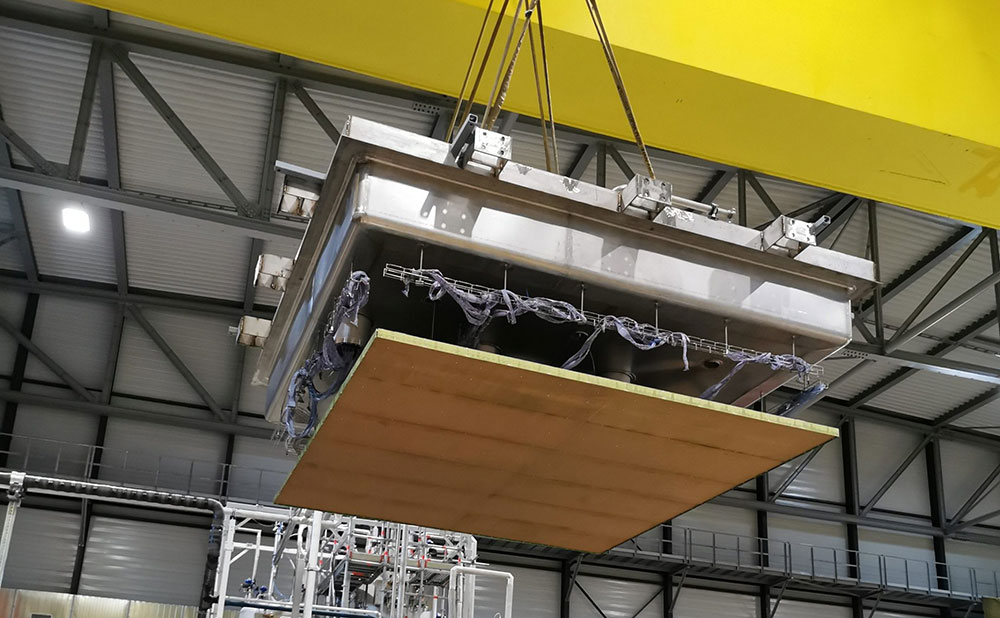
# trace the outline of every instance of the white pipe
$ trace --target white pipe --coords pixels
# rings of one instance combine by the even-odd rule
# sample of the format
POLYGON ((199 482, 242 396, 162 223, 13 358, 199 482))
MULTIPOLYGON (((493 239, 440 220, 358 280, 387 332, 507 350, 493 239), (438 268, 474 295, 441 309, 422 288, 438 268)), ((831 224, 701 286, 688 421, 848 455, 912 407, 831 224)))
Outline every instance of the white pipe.
POLYGON ((309 529, 305 590, 303 614, 303 618, 312 618, 316 591, 317 574, 319 569, 318 559, 320 542, 322 534, 322 521, 323 513, 319 511, 312 511, 312 523, 309 529))
POLYGON ((225 601, 227 594, 228 583, 231 565, 231 557, 234 546, 235 530, 235 526, 232 525, 231 512, 227 510, 226 517, 223 522, 224 534, 224 538, 217 573, 217 589, 216 587, 217 600, 214 612, 214 618, 223 618, 225 609, 225 601))
POLYGON ((449 574, 448 618, 459 618, 456 613, 457 581, 457 575, 464 574, 476 576, 494 577, 506 579, 506 584, 504 612, 501 618, 512 618, 513 594, 514 577, 511 573, 464 566, 455 566, 450 569, 449 574))
MULTIPOLYGON (((263 609, 272 609, 282 611, 291 611, 291 603, 257 599, 247 599, 240 597, 227 597, 226 599, 229 605, 244 607, 251 607, 263 609)), ((314 612, 333 613, 362 617, 381 618, 381 614, 375 610, 370 610, 324 605, 313 605, 314 612)))

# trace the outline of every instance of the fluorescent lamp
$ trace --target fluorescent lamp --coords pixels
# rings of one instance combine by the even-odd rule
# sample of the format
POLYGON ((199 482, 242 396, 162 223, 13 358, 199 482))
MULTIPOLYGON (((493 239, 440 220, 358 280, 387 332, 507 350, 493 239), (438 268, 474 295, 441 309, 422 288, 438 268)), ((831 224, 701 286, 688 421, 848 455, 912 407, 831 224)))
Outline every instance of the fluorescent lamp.
POLYGON ((90 220, 87 212, 79 208, 67 207, 62 210, 62 220, 66 229, 75 233, 85 233, 90 231, 90 220))

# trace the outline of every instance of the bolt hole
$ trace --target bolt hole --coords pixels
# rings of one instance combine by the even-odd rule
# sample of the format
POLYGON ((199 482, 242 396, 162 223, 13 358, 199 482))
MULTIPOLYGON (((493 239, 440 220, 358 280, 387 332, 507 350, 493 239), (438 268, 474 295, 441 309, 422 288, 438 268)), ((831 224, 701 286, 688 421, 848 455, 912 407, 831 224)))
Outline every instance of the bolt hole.
POLYGON ((720 359, 709 359, 703 362, 703 366, 708 369, 717 369, 721 367, 723 363, 720 359))

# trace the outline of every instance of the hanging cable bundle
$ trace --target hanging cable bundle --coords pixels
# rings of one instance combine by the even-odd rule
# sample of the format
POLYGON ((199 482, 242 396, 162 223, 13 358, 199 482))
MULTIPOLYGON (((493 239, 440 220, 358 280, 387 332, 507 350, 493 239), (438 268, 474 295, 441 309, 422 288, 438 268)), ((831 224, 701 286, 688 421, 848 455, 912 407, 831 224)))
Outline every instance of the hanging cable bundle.
POLYGON ((805 360, 793 354, 775 354, 767 352, 751 355, 739 350, 732 350, 726 353, 726 357, 736 362, 736 364, 725 377, 701 394, 701 398, 713 401, 723 387, 741 370, 748 364, 766 364, 774 371, 781 370, 788 370, 796 372, 800 379, 804 381, 811 367, 805 360))
POLYGON ((568 369, 574 368, 588 355, 593 344, 597 337, 606 330, 613 329, 624 339, 640 350, 647 351, 669 344, 681 347, 684 370, 689 370, 688 351, 689 337, 684 333, 648 328, 648 325, 642 325, 631 318, 622 318, 614 316, 604 316, 599 324, 585 341, 580 350, 564 363, 562 367, 568 369))
POLYGON ((369 275, 359 270, 350 275, 328 319, 319 350, 312 354, 293 376, 290 383, 286 405, 282 413, 283 436, 289 449, 294 449, 312 434, 318 422, 317 403, 337 392, 347 376, 358 354, 357 345, 336 342, 336 333, 345 322, 357 322, 359 310, 367 303, 370 289, 369 275), (301 430, 297 429, 295 414, 301 404, 305 404, 307 411, 307 420, 301 430), (316 387, 315 380, 322 373, 330 377, 330 386, 323 390, 316 387))

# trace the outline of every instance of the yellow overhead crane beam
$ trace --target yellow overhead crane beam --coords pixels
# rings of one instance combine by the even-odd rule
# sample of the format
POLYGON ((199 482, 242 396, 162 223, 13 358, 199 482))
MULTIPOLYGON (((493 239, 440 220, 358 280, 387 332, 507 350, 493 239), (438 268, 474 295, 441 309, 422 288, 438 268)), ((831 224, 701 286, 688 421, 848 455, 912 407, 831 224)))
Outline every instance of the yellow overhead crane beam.
MULTIPOLYGON (((996 35, 1000 22, 1000 4, 992 0, 879 0, 760 0, 604 0, 600 6, 645 140, 653 146, 987 226, 1000 227, 1000 45, 996 35)), ((456 97, 488 0, 180 0, 86 0, 93 5, 426 90, 456 97)), ((584 0, 543 0, 556 122, 631 141, 631 136, 584 0)), ((504 108, 527 115, 537 115, 537 101, 526 48, 504 108)), ((490 69, 479 99, 485 100, 493 74, 490 69)))

